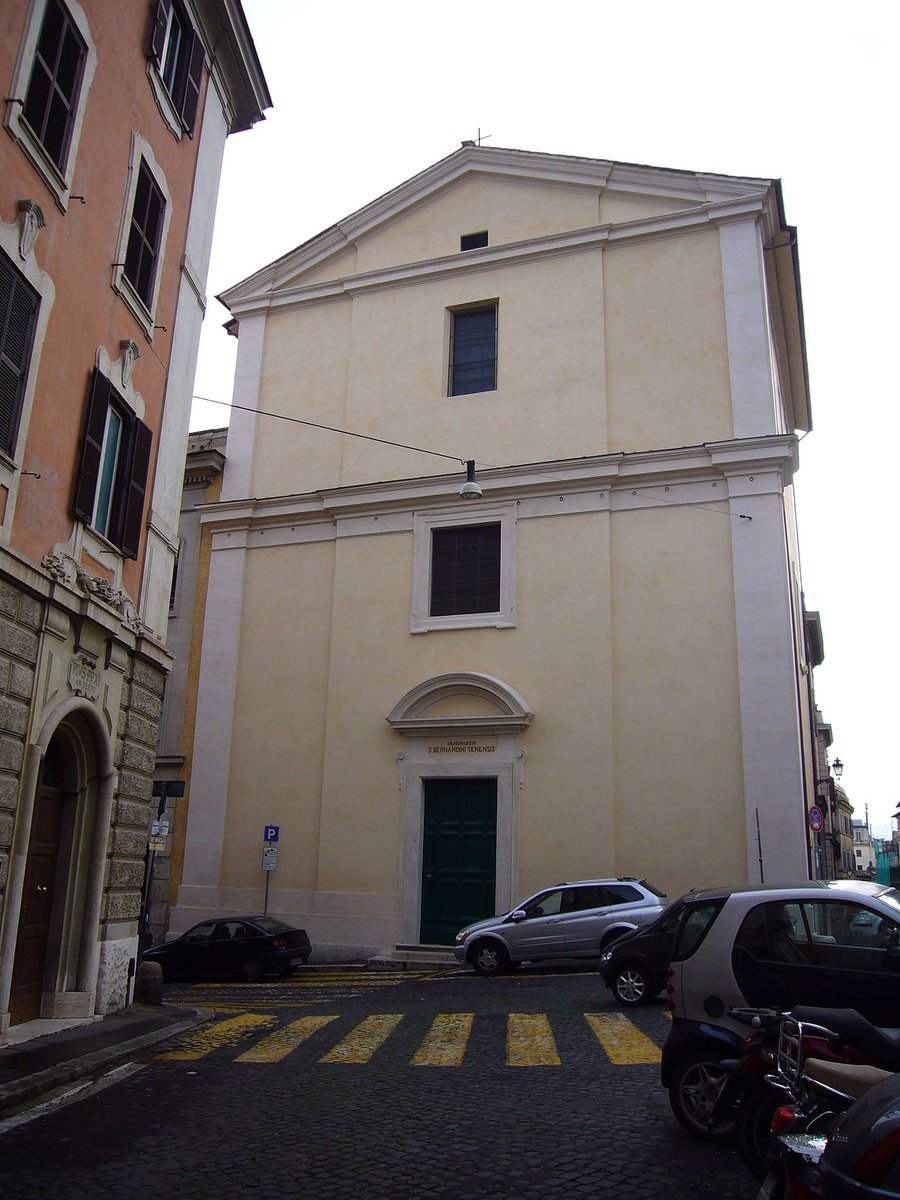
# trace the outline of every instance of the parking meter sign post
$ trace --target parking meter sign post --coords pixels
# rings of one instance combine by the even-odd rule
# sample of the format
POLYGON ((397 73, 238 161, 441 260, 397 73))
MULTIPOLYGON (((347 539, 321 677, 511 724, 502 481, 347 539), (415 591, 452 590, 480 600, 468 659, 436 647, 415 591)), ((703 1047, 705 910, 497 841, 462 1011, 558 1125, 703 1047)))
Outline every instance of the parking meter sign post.
POLYGON ((279 841, 279 826, 268 824, 264 828, 264 843, 262 859, 262 869, 265 874, 264 915, 268 914, 268 903, 271 872, 277 869, 277 856, 278 852, 277 845, 271 844, 279 841))

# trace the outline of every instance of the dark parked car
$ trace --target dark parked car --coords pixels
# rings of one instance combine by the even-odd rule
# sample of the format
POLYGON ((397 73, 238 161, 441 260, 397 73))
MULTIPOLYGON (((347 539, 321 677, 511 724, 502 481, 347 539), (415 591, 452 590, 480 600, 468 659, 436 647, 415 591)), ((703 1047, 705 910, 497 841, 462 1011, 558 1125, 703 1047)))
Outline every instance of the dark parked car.
POLYGON ((277 919, 267 916, 239 916, 201 922, 176 939, 151 947, 144 952, 143 961, 159 962, 165 979, 196 979, 237 977, 251 983, 266 974, 292 975, 298 965, 306 963, 311 953, 311 945, 305 930, 292 927, 277 919))
POLYGON ((602 978, 620 1003, 630 1006, 645 1003, 659 994, 666 985, 667 971, 675 941, 679 922, 685 906, 682 898, 672 904, 651 924, 620 937, 601 955, 599 971, 602 978))

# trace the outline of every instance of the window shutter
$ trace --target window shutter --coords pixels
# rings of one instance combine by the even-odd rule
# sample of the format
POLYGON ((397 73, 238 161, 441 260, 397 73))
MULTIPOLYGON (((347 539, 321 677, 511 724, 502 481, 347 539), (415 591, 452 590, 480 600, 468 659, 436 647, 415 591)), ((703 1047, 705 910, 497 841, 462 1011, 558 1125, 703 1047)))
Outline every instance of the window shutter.
POLYGON ((204 51, 202 39, 196 32, 192 31, 189 47, 187 76, 185 80, 184 91, 180 114, 188 135, 193 136, 202 80, 202 73, 204 62, 204 51))
POLYGON ((74 514, 89 524, 92 520, 96 491, 99 474, 103 437, 112 388, 108 380, 95 368, 93 372, 84 429, 80 459, 78 466, 72 507, 74 514))
POLYGON ((171 0, 157 0, 153 15, 149 41, 149 56, 154 59, 161 70, 163 62, 163 53, 172 5, 171 0))
POLYGON ((121 537, 119 541, 120 548, 127 557, 137 558, 140 542, 144 501, 148 476, 152 437, 152 431, 135 417, 134 422, 131 467, 125 486, 127 490, 124 496, 124 507, 121 537))
POLYGON ((39 301, 37 294, 22 277, 5 255, 0 254, 0 447, 12 456, 14 452, 22 399, 26 382, 39 301))

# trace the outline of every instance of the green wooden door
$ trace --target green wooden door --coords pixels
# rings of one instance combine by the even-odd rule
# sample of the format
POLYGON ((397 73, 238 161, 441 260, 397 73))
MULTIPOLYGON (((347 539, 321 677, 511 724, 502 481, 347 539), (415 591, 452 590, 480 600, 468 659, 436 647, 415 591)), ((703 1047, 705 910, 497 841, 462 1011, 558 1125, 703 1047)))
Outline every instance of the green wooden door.
POLYGON ((466 923, 495 914, 496 836, 497 781, 493 778, 451 778, 424 780, 424 840, 423 851, 421 943, 433 945, 452 945, 456 934, 466 923))

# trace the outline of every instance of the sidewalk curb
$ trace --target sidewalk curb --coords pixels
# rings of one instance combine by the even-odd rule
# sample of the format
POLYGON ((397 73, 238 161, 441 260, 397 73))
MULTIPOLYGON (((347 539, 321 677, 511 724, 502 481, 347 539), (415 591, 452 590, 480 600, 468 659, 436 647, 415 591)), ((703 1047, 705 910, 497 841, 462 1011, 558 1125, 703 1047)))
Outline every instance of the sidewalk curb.
POLYGON ((199 1007, 180 1020, 174 1021, 130 1040, 105 1047, 23 1078, 0 1086, 0 1115, 55 1088, 83 1077, 102 1068, 112 1067, 154 1045, 179 1035, 214 1018, 214 1011, 199 1007))

